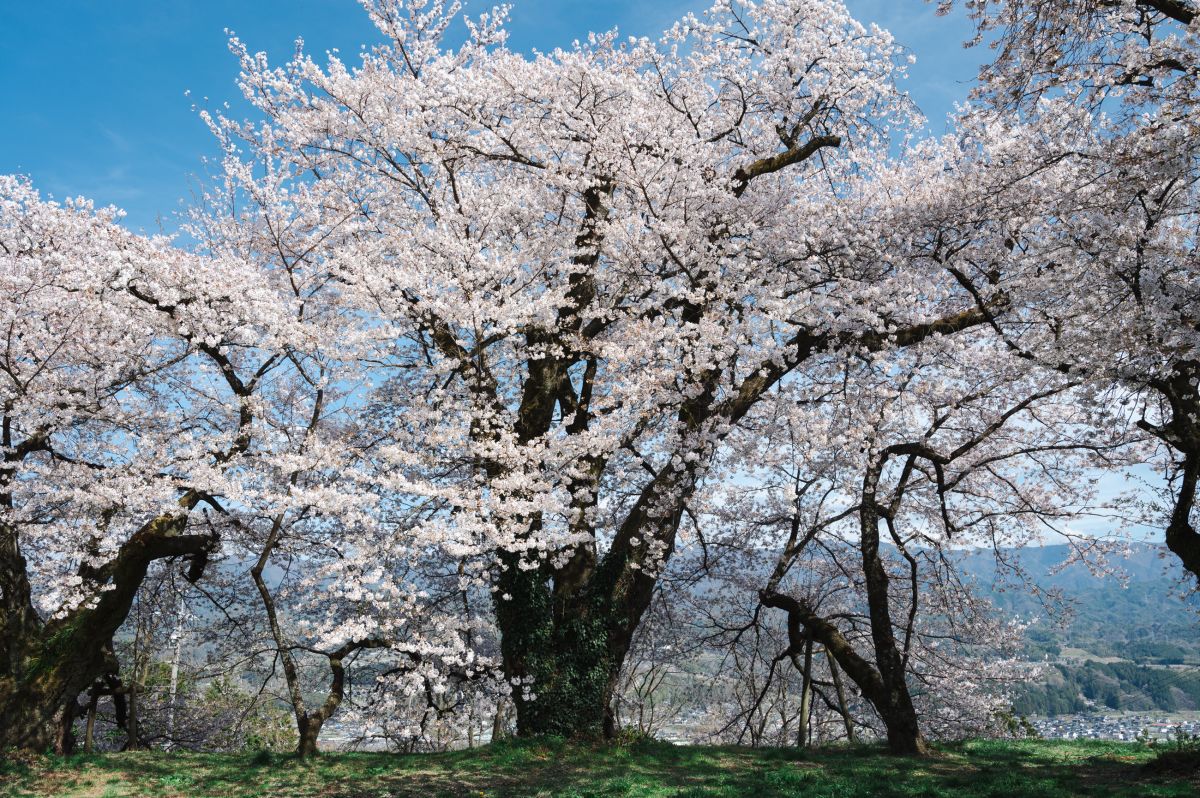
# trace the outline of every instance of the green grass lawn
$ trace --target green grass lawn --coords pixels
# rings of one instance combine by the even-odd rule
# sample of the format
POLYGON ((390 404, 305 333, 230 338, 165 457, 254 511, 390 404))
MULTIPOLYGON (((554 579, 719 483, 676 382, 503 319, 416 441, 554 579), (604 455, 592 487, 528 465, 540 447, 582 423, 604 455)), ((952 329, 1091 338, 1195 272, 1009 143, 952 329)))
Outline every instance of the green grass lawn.
POLYGON ((1200 782, 1147 767, 1156 754, 1142 745, 1101 742, 975 741, 941 747, 938 757, 920 761, 893 757, 869 746, 808 752, 717 747, 688 747, 650 742, 615 747, 576 745, 553 741, 506 742, 478 749, 440 754, 408 755, 368 753, 325 755, 309 763, 281 755, 228 755, 148 752, 17 759, 9 756, 0 766, 0 796, 39 796, 105 798, 128 796, 213 796, 224 798, 299 796, 361 798, 458 796, 661 797, 709 796, 735 798, 889 796, 1006 796, 1200 796, 1200 782))

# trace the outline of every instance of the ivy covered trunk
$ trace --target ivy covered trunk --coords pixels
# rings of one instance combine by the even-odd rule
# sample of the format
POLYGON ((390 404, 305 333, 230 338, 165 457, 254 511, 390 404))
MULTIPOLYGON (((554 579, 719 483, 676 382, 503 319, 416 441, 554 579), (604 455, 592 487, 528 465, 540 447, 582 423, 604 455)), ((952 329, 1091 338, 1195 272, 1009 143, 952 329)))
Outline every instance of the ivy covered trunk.
POLYGON ((602 568, 576 590, 568 590, 566 575, 559 574, 557 580, 546 568, 522 571, 512 566, 504 572, 496 599, 496 615, 502 634, 502 652, 505 674, 514 685, 513 696, 517 714, 518 736, 555 735, 578 738, 613 737, 616 731, 611 709, 613 690, 644 606, 632 617, 614 601, 602 568))
POLYGON ((551 608, 551 589, 541 571, 525 571, 502 580, 505 592, 496 598, 496 611, 502 633, 502 653, 506 676, 515 683, 513 692, 518 736, 559 735, 570 737, 597 737, 611 731, 608 711, 613 683, 621 663, 610 652, 604 606, 578 606, 557 615, 551 608))
POLYGON ((652 599, 656 577, 646 541, 656 537, 663 544, 657 555, 664 563, 673 550, 681 512, 651 519, 646 509, 655 505, 664 494, 687 495, 695 484, 692 470, 673 472, 665 470, 644 491, 617 534, 610 549, 598 562, 595 543, 577 546, 563 567, 521 567, 519 555, 506 552, 500 555, 502 568, 495 595, 496 618, 500 630, 504 672, 513 687, 518 736, 551 734, 579 738, 614 737, 616 732, 612 708, 613 692, 635 632, 652 599))

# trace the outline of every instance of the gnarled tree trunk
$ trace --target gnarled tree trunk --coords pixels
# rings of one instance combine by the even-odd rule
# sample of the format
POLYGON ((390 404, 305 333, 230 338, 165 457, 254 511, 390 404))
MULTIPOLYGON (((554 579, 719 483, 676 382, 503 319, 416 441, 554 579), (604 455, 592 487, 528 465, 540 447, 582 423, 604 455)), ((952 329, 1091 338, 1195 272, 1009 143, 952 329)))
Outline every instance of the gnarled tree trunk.
POLYGON ((0 528, 0 644, 4 653, 0 664, 0 750, 8 748, 66 753, 73 747, 72 726, 77 698, 111 668, 111 639, 128 614, 134 598, 153 559, 182 556, 193 558, 189 579, 198 578, 214 539, 208 535, 185 535, 186 516, 182 513, 158 517, 141 528, 125 543, 111 562, 84 577, 94 588, 106 587, 92 604, 86 604, 63 617, 47 621, 40 619, 33 607, 26 567, 15 528, 0 528))

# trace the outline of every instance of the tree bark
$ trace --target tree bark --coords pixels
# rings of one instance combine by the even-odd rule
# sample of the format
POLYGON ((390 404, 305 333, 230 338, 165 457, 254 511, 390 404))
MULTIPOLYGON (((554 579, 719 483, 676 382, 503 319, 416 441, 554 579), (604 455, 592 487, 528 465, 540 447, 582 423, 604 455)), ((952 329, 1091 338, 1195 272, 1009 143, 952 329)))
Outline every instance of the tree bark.
POLYGON ((95 722, 99 698, 99 694, 94 688, 90 695, 87 712, 84 749, 85 753, 91 753, 94 749, 94 736, 95 722))
MULTIPOLYGON (((812 688, 813 639, 810 633, 806 638, 804 648, 804 657, 802 671, 801 705, 798 723, 797 746, 803 748, 810 744, 809 735, 809 723, 811 710, 812 688)), ((795 663, 795 654, 793 654, 793 663, 795 663)))
POLYGON ((137 676, 135 671, 129 683, 128 702, 127 731, 127 742, 124 750, 131 751, 139 750, 140 744, 138 729, 137 676))
POLYGON ((1194 508, 1197 485, 1200 480, 1200 446, 1194 451, 1186 452, 1180 476, 1180 489, 1177 491, 1171 517, 1167 526, 1165 537, 1168 548, 1177 556, 1181 564, 1200 582, 1200 537, 1190 519, 1194 508))
POLYGON ((871 634, 875 655, 875 665, 886 694, 884 700, 876 706, 886 726, 889 747, 894 753, 924 755, 928 753, 928 747, 920 731, 918 720, 906 679, 907 669, 894 636, 888 591, 889 581, 885 566, 879 552, 880 542, 879 530, 880 516, 875 502, 874 483, 879 477, 878 470, 870 470, 866 479, 863 506, 860 511, 860 546, 867 597, 871 634))
POLYGON ((1171 417, 1161 426, 1142 421, 1138 423, 1141 428, 1157 437, 1182 456, 1178 471, 1179 484, 1174 492, 1172 508, 1165 530, 1165 543, 1185 567, 1200 584, 1200 535, 1192 521, 1196 506, 1197 490, 1200 485, 1200 391, 1196 387, 1200 379, 1200 361, 1188 360, 1176 364, 1170 377, 1153 381, 1151 385, 1166 399, 1171 409, 1171 417))
POLYGON ((492 726, 492 731, 490 741, 494 742, 508 737, 508 717, 505 709, 507 705, 505 697, 501 696, 497 701, 492 726))
POLYGON ((320 753, 317 742, 324 719, 317 717, 310 717, 306 714, 297 717, 298 735, 297 756, 302 759, 314 757, 320 753))

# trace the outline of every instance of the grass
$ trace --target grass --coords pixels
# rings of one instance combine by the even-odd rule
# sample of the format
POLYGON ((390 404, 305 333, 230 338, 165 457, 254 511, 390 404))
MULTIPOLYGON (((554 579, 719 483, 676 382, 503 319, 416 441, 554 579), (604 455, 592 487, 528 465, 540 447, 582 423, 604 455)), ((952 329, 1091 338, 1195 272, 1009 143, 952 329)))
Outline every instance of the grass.
POLYGON ((236 798, 310 796, 333 798, 539 797, 576 798, 736 798, 898 796, 970 798, 988 796, 1197 796, 1200 790, 1195 774, 1187 778, 1147 766, 1155 752, 1137 744, 1051 741, 975 741, 943 746, 935 759, 915 760, 893 757, 871 747, 839 748, 810 752, 723 747, 684 747, 651 741, 616 747, 569 744, 555 740, 505 742, 469 751, 411 755, 372 753, 327 754, 307 763, 282 755, 233 755, 145 752, 0 760, 0 796, 61 796, 65 798, 118 798, 148 796, 236 798))

